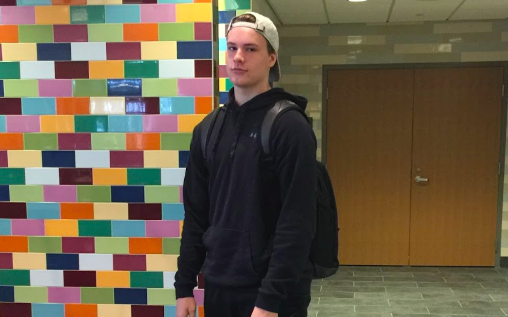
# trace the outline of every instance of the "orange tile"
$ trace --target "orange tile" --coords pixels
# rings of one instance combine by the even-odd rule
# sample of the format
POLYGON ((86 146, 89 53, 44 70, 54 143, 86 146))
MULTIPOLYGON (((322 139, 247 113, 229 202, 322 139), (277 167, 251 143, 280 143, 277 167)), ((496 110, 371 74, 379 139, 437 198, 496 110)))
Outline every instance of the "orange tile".
POLYGON ((78 220, 64 219, 49 219, 45 221, 45 230, 46 236, 69 237, 73 237, 78 236, 78 220))
POLYGON ((74 116, 70 115, 50 115, 46 116, 44 115, 40 117, 41 123, 41 132, 47 132, 66 133, 70 133, 74 132, 74 116))
POLYGON ((23 135, 22 133, 2 133, 0 139, 0 150, 24 150, 23 135))
POLYGON ((35 14, 36 24, 44 24, 48 25, 59 24, 70 24, 70 10, 69 6, 64 5, 62 6, 35 6, 35 14))
POLYGON ((89 75, 90 79, 97 79, 118 78, 124 78, 124 61, 89 61, 89 75))
POLYGON ((205 316, 204 311, 204 306, 198 306, 198 315, 199 317, 203 317, 205 316))
POLYGON ((126 146, 127 150, 160 150, 160 133, 127 133, 126 138, 126 146))
POLYGON ((65 317, 96 317, 98 316, 97 309, 97 305, 89 304, 65 304, 65 317))
POLYGON ((55 5, 85 5, 87 4, 87 0, 52 0, 52 4, 55 5))
POLYGON ((78 97, 80 98, 72 97, 58 97, 57 100, 57 114, 60 115, 88 114, 90 114, 90 99, 87 97, 78 97))
MULTIPOLYGON (((28 239, 27 237, 19 236, 1 236, 0 239, 0 252, 28 252, 28 239)), ((162 247, 162 239, 161 241, 161 249, 162 247)))
POLYGON ((207 115, 201 114, 197 114, 193 115, 179 115, 178 118, 178 132, 192 132, 195 126, 201 122, 204 118, 207 115))
POLYGON ((96 283, 97 287, 125 287, 130 288, 130 273, 127 271, 97 271, 96 276, 96 283))
POLYGON ((111 168, 113 169, 105 168, 93 168, 93 185, 127 185, 127 169, 123 168, 111 168))
POLYGON ((129 238, 129 253, 134 254, 162 254, 162 238, 129 238))
POLYGON ((19 41, 18 32, 18 26, 16 25, 0 25, 0 43, 16 43, 19 41))
POLYGON ((212 111, 213 103, 213 97, 195 97, 195 113, 198 114, 207 114, 211 112, 212 111))
POLYGON ((124 41, 158 41, 158 24, 154 23, 141 23, 137 24, 124 24, 124 41))
POLYGON ((61 203, 61 219, 94 219, 94 207, 93 203, 61 203))

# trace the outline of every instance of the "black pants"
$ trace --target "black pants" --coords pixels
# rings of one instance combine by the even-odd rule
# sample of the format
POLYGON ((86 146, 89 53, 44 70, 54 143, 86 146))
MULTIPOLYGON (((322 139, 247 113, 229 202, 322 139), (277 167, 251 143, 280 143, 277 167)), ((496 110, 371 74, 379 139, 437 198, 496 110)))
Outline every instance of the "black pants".
MULTIPOLYGON (((258 293, 258 288, 235 290, 224 289, 216 287, 208 283, 205 283, 205 292, 204 303, 205 317, 250 317, 254 308, 258 293)), ((311 299, 311 295, 291 295, 281 304, 278 315, 280 317, 307 317, 307 310, 311 299)))

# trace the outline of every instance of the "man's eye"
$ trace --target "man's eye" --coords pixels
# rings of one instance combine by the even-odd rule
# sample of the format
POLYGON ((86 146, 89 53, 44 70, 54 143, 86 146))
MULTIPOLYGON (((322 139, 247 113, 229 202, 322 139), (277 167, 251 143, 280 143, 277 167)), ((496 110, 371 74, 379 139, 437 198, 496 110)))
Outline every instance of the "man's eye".
POLYGON ((228 47, 227 49, 231 51, 236 50, 236 48, 234 47, 228 47))

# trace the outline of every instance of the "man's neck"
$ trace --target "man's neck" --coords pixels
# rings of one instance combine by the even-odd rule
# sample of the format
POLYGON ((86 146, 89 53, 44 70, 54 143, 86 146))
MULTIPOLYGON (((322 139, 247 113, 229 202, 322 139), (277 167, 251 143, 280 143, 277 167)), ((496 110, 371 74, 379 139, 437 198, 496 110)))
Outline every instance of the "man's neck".
POLYGON ((271 87, 267 84, 268 85, 254 88, 248 88, 234 87, 234 90, 235 100, 239 106, 243 105, 246 102, 250 100, 256 96, 267 91, 271 89, 271 87))

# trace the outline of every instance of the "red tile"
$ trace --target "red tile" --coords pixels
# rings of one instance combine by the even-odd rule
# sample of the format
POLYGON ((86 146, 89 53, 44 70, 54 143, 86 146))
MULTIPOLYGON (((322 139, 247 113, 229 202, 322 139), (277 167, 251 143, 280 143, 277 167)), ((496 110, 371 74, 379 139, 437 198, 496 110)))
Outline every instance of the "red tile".
POLYGON ((196 23, 194 24, 195 36, 195 40, 208 40, 206 41, 212 40, 212 23, 196 23))
POLYGON ((58 135, 58 140, 59 150, 91 150, 91 133, 63 133, 58 135))
POLYGON ((141 60, 141 44, 138 42, 133 42, 131 43, 106 43, 107 60, 141 60))
POLYGON ((198 289, 204 289, 205 287, 204 281, 204 277, 202 273, 199 273, 198 276, 198 289))
POLYGON ((148 306, 142 305, 132 305, 131 308, 131 316, 134 317, 143 317, 147 316, 154 317, 164 317, 164 306, 160 306, 152 305, 148 306))
POLYGON ((56 79, 73 79, 82 78, 89 79, 89 61, 74 61, 70 62, 66 61, 55 61, 55 75, 56 79))
POLYGON ((222 78, 228 78, 227 70, 226 65, 220 65, 219 68, 219 77, 222 78))
POLYGON ((129 220, 162 220, 162 205, 157 203, 130 203, 128 206, 128 216, 129 220))
POLYGON ((96 275, 95 271, 64 271, 64 287, 96 287, 96 275))
POLYGON ((116 271, 146 271, 146 255, 126 255, 114 254, 113 257, 113 269, 116 271))
POLYGON ((198 78, 209 78, 213 77, 213 65, 212 60, 195 60, 195 77, 198 78))
POLYGON ((123 0, 123 4, 156 4, 157 2, 157 0, 123 0))
POLYGON ((60 168, 59 173, 60 185, 92 185, 93 183, 92 168, 60 168))
POLYGON ((8 158, 7 151, 0 151, 0 167, 8 167, 8 158))
POLYGON ((87 25, 54 25, 54 42, 88 42, 88 30, 87 25))
POLYGON ((144 167, 144 156, 143 151, 110 151, 110 168, 119 167, 144 167))
POLYGON ((21 98, 0 98, 0 115, 22 115, 21 98))
POLYGON ((126 97, 126 114, 160 114, 160 102, 159 97, 126 97))
POLYGON ((26 203, 22 202, 0 202, 0 218, 3 219, 26 219, 27 217, 27 212, 26 203))
POLYGON ((95 253, 95 245, 93 237, 62 237, 62 253, 95 253))
POLYGON ((17 5, 16 0, 0 0, 0 6, 15 6, 17 5))
POLYGON ((13 257, 12 253, 0 253, 0 269, 13 269, 13 257))
MULTIPOLYGON (((0 303, 0 308, 1 316, 4 317, 30 317, 32 316, 32 312, 31 305, 30 303, 0 303)), ((3 5, 1 0, 0 1, 0 5, 3 5)))

